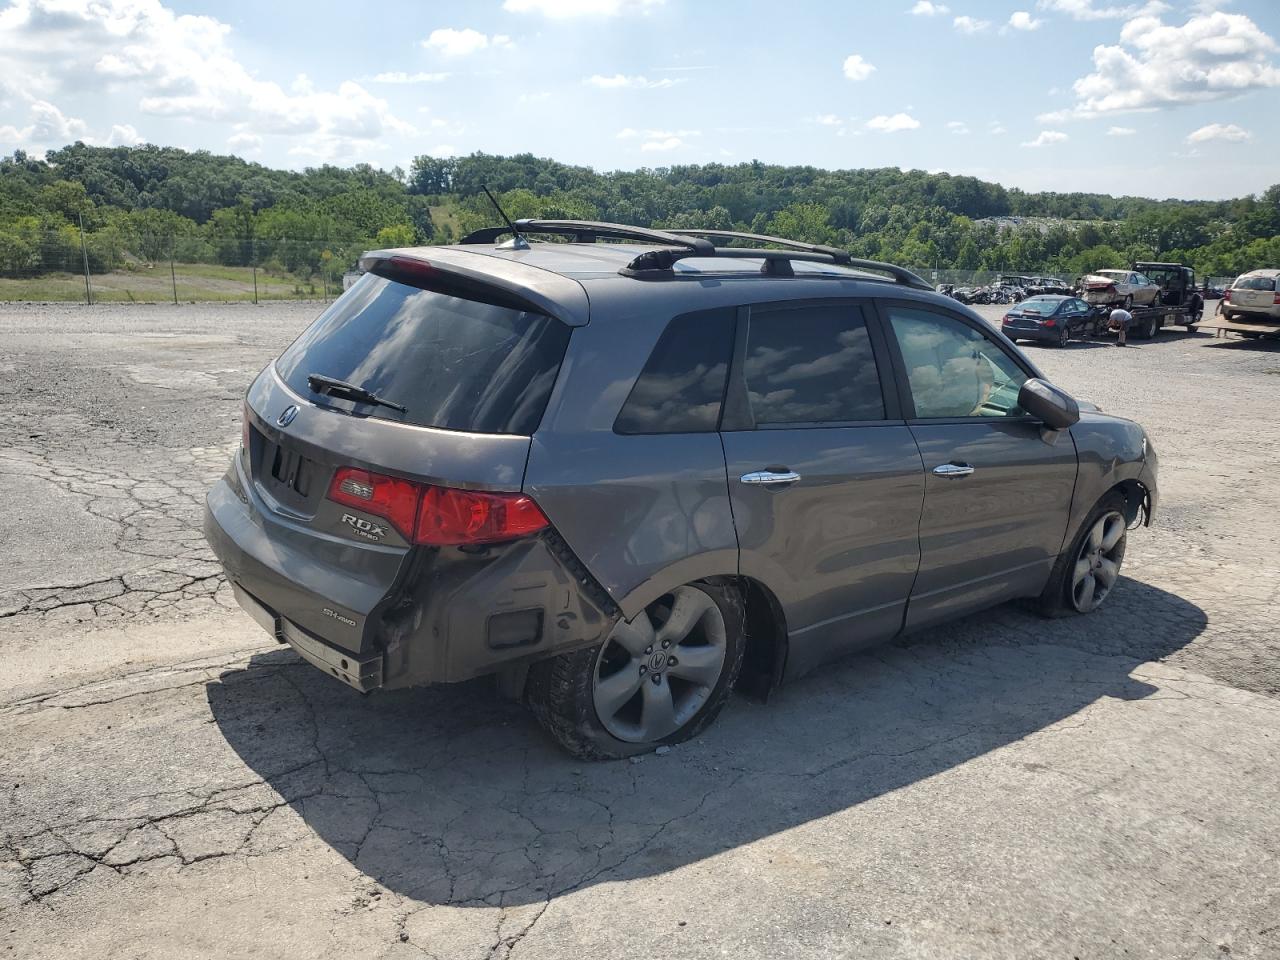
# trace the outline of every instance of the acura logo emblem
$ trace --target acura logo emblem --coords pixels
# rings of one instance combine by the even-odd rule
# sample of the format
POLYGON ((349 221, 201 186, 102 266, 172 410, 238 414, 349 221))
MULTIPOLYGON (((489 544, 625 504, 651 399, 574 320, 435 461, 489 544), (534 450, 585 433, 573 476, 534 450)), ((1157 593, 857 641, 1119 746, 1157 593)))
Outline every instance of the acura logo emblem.
POLYGON ((277 419, 276 424, 281 427, 286 427, 292 423, 300 409, 295 405, 290 405, 284 409, 277 419))

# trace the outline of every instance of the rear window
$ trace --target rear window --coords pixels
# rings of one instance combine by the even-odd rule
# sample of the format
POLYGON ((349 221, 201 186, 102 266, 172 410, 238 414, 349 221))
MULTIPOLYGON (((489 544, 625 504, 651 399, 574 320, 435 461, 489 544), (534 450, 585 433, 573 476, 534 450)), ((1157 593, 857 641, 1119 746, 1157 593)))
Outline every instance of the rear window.
POLYGON ((1051 314, 1055 312, 1062 300, 1047 300, 1043 298, 1032 298, 1022 302, 1018 306, 1018 310, 1028 313, 1045 314, 1051 314))
POLYGON ((307 376, 315 374, 346 381, 405 408, 403 413, 385 406, 355 404, 355 408, 373 417, 416 425, 471 432, 529 435, 537 428, 563 358, 571 330, 562 322, 544 315, 445 295, 367 273, 303 333, 277 360, 278 373, 297 394, 343 409, 351 402, 317 394, 308 386, 307 376))
POLYGON ((1275 290, 1275 281, 1269 278, 1263 277, 1245 277, 1237 280, 1233 289, 1244 290, 1271 291, 1275 290))

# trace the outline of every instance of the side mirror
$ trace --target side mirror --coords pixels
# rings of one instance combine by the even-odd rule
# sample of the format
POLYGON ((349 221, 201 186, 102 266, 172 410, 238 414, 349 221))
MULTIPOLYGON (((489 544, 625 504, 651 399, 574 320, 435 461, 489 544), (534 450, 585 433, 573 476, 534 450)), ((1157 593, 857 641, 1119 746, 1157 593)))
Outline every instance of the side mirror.
POLYGON ((1018 405, 1031 416, 1042 421, 1050 429, 1056 431, 1066 429, 1078 422, 1080 414, 1077 402, 1070 395, 1046 381, 1036 378, 1030 378, 1022 385, 1018 397, 1018 405))

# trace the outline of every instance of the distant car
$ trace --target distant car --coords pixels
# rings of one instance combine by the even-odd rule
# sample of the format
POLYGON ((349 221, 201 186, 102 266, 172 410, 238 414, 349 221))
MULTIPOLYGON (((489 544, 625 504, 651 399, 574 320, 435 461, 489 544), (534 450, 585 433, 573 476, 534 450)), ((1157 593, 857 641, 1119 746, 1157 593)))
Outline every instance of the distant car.
POLYGON ((1043 295, 1030 298, 1016 305, 1002 319, 1001 330, 1011 341, 1028 340, 1043 342, 1065 347, 1073 334, 1078 334, 1092 322, 1092 310, 1087 303, 1079 298, 1059 295, 1043 295))
POLYGON ((1109 269, 1096 271, 1082 278, 1083 298, 1092 305, 1120 305, 1127 309, 1136 306, 1154 306, 1159 296, 1159 286, 1143 274, 1132 270, 1109 269))
POLYGON ((1038 295, 1073 295, 1071 284, 1066 281, 1051 277, 1036 277, 1030 278, 1032 282, 1029 288, 1038 295))
POLYGON ((1280 321, 1280 270, 1264 269, 1249 272, 1238 277, 1225 292, 1222 310, 1226 319, 1258 319, 1266 321, 1280 321))

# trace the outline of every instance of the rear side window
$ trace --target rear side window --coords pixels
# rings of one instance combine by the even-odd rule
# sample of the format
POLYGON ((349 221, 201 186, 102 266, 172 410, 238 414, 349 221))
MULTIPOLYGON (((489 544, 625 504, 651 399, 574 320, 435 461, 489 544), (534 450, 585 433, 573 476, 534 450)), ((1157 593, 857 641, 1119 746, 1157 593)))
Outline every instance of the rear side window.
POLYGON ((671 321, 660 338, 635 384, 615 423, 615 431, 622 434, 713 432, 718 428, 733 345, 735 309, 728 308, 680 315, 671 321))
POLYGON ((862 312, 855 306, 821 304, 792 309, 753 308, 750 316, 744 370, 749 405, 755 425, 831 423, 882 420, 885 414, 879 377, 862 312))
POLYGON ((564 355, 570 331, 564 323, 548 316, 446 295, 366 274, 295 341, 277 361, 277 371, 295 392, 323 404, 346 402, 316 395, 307 384, 308 375, 317 374, 350 382, 406 409, 404 413, 382 406, 359 408, 370 416, 411 424, 471 432, 528 435, 537 428, 564 355))

